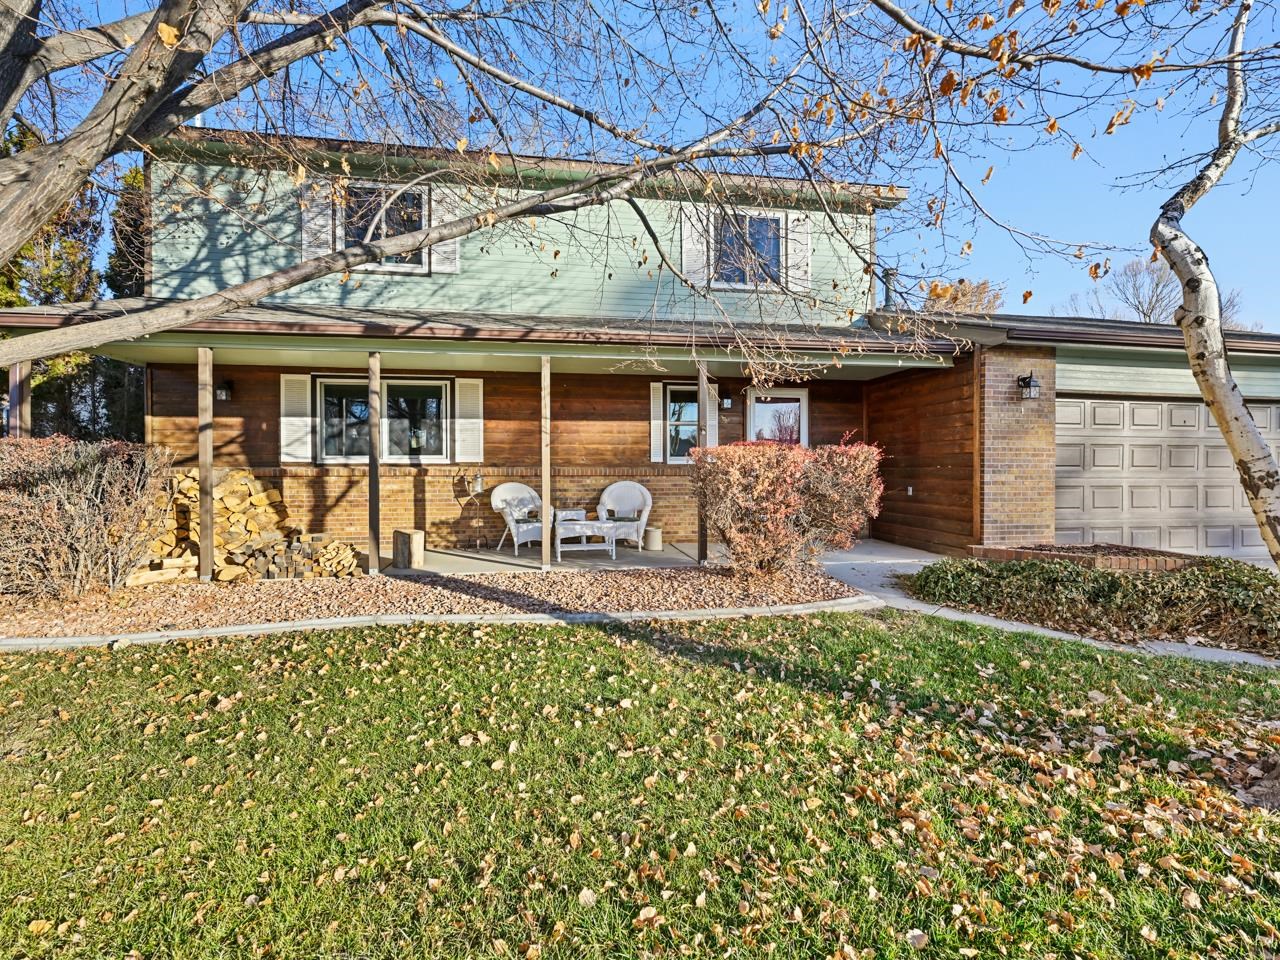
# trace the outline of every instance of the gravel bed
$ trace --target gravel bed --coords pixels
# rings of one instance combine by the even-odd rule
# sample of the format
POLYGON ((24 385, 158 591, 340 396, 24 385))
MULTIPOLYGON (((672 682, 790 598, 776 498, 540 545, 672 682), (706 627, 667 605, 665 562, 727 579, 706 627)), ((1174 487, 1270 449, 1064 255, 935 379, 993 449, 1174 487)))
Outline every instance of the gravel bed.
POLYGON ((500 615, 536 613, 661 611, 798 604, 855 597, 859 592, 815 569, 769 580, 742 580, 711 570, 673 569, 496 573, 452 576, 428 575, 217 583, 183 581, 123 589, 112 595, 98 594, 65 604, 10 602, 0 609, 0 637, 49 637, 206 628, 339 617, 383 615, 500 615))

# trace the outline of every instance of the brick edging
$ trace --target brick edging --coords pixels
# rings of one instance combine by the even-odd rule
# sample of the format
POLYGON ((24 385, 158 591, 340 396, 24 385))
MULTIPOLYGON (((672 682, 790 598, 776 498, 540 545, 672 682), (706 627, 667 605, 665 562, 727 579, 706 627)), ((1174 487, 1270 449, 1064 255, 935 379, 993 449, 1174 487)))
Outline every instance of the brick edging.
POLYGON ((1070 562, 1089 569, 1103 569, 1121 571, 1150 571, 1165 572, 1177 570, 1187 566, 1199 559, 1193 556, 1168 554, 1153 551, 1148 555, 1109 554, 1097 555, 1019 547, 972 545, 969 550, 974 558, 999 562, 1037 560, 1070 562))

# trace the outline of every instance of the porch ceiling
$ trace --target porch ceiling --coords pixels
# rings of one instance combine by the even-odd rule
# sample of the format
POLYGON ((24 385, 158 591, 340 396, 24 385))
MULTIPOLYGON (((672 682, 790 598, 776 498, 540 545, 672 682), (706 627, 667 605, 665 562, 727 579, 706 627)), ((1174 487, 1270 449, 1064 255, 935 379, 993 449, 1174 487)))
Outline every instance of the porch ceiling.
MULTIPOLYGON (((370 337, 287 336, 172 332, 104 346, 96 352, 134 363, 195 363, 197 347, 213 347, 218 365, 292 367, 317 370, 366 368, 370 351, 379 351, 388 370, 538 372, 541 356, 551 356, 554 371, 565 373, 593 373, 648 374, 656 371, 684 376, 697 372, 689 348, 573 343, 515 343, 389 339, 370 337)), ((883 376, 899 369, 950 367, 951 357, 901 354, 849 354, 838 358, 839 367, 832 364, 834 352, 792 351, 792 356, 817 366, 828 364, 821 376, 828 379, 864 380, 883 376)), ((743 359, 721 348, 702 351, 710 375, 718 377, 744 376, 743 359)))

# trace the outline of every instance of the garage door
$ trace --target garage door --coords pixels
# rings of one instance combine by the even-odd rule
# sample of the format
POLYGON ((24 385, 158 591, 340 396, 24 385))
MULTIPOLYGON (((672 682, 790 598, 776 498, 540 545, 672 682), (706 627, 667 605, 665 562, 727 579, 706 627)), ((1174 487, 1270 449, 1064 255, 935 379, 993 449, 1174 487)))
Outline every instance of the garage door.
MULTIPOLYGON (((1056 532, 1058 543, 1108 542, 1179 551, 1238 556, 1265 556, 1266 552, 1249 511, 1229 453, 1203 403, 1184 400, 1111 399, 1066 396, 1057 398, 1056 532)), ((1274 440, 1280 423, 1280 407, 1263 405, 1252 408, 1261 429, 1274 440)))

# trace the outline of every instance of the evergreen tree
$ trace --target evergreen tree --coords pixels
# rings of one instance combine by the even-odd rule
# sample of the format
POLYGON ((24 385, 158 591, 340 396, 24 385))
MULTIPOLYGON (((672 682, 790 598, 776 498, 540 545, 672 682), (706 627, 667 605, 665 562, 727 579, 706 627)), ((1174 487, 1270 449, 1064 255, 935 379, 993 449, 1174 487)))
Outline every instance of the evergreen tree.
POLYGON ((145 292, 145 269, 148 228, 146 183, 142 168, 136 166, 130 168, 123 176, 116 205, 111 214, 111 231, 112 249, 109 254, 104 279, 107 286, 116 298, 142 296, 145 292))
MULTIPOLYGON (((77 352, 35 362, 32 371, 32 430, 37 437, 58 433, 80 439, 141 439, 143 434, 142 369, 104 357, 77 352)), ((69 205, 20 250, 18 256, 0 268, 0 306, 7 307, 80 302, 100 297, 103 281, 93 262, 103 235, 102 192, 88 184, 69 205)), ((22 134, 11 134, 3 145, 9 154, 29 145, 22 134)), ((118 244, 130 228, 113 218, 113 232, 118 244)), ((141 185, 140 170, 134 182, 135 192, 141 185)), ((125 191, 131 189, 127 173, 125 191)))

